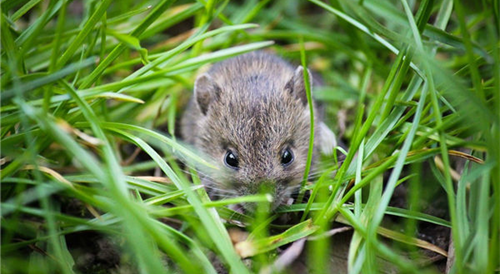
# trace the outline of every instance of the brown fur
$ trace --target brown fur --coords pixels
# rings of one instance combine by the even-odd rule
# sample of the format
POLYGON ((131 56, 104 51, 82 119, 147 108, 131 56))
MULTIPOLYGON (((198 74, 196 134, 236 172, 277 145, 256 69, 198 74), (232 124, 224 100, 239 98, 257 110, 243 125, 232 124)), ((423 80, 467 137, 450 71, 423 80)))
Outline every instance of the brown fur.
MULTIPOLYGON (((292 189, 298 186, 303 177, 307 159, 310 127, 310 119, 301 66, 297 69, 276 56, 258 52, 242 55, 213 65, 207 73, 198 77, 195 86, 195 93, 182 117, 181 132, 183 139, 211 157, 220 167, 220 171, 202 176, 202 183, 220 190, 222 194, 228 193, 232 196, 257 194, 262 184, 270 185, 274 199, 272 209, 289 200, 292 189), (239 171, 225 166, 224 158, 228 148, 239 156, 239 171), (288 166, 284 167, 281 163, 281 153, 287 145, 293 151, 294 161, 288 166)), ((315 131, 315 140, 320 140, 318 126, 315 131)))

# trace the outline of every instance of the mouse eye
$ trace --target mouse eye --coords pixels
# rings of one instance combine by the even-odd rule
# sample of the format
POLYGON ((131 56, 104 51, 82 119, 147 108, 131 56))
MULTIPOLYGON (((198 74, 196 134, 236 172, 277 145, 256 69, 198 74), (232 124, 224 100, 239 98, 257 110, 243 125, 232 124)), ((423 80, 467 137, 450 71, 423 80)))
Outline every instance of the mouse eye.
POLYGON ((293 162, 294 158, 294 156, 290 148, 285 148, 287 149, 283 150, 281 157, 281 162, 283 166, 287 166, 291 164, 293 162))
POLYGON ((239 165, 238 157, 231 151, 230 150, 225 154, 224 161, 225 165, 233 169, 238 169, 239 165))

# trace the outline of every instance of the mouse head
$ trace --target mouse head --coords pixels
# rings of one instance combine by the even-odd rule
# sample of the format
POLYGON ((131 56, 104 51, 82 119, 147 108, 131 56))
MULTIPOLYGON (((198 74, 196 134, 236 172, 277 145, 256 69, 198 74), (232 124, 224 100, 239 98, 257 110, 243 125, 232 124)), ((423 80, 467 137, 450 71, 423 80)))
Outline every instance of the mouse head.
MULTIPOLYGON (((304 174, 308 152, 310 132, 310 117, 302 66, 295 70, 291 69, 274 75, 259 73, 245 75, 236 79, 229 79, 214 74, 206 73, 199 76, 195 83, 195 102, 201 114, 198 126, 199 131, 195 144, 220 165, 218 174, 205 174, 204 183, 220 190, 221 195, 236 196, 258 194, 263 188, 273 196, 272 209, 288 201, 293 190, 299 186, 304 174)), ((252 210, 253 205, 246 204, 244 208, 252 210)), ((313 83, 309 72, 309 83, 313 83)))

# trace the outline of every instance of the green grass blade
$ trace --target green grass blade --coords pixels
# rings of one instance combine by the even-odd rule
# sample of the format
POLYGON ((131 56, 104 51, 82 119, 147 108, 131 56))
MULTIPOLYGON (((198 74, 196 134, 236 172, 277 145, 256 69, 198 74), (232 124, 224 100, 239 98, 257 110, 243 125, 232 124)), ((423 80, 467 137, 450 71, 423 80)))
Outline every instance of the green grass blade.
POLYGON ((64 66, 67 61, 73 56, 77 49, 81 46, 85 39, 87 39, 91 32, 104 14, 105 14, 106 10, 111 3, 111 0, 103 0, 96 9, 89 19, 88 19, 83 28, 79 33, 72 41, 66 50, 58 60, 57 65, 58 68, 64 66))

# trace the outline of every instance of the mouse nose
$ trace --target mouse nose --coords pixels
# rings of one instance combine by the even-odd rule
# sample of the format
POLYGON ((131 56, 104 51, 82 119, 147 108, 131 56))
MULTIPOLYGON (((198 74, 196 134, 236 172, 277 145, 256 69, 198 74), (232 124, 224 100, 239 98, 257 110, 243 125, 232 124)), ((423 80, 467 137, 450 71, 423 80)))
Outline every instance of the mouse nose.
POLYGON ((276 189, 275 187, 275 183, 273 181, 267 180, 263 180, 265 181, 260 181, 258 184, 258 193, 274 193, 276 189))
POLYGON ((274 194, 276 190, 276 185, 274 181, 266 179, 262 180, 255 180, 250 183, 249 184, 249 192, 253 194, 263 194, 265 193, 274 194))

